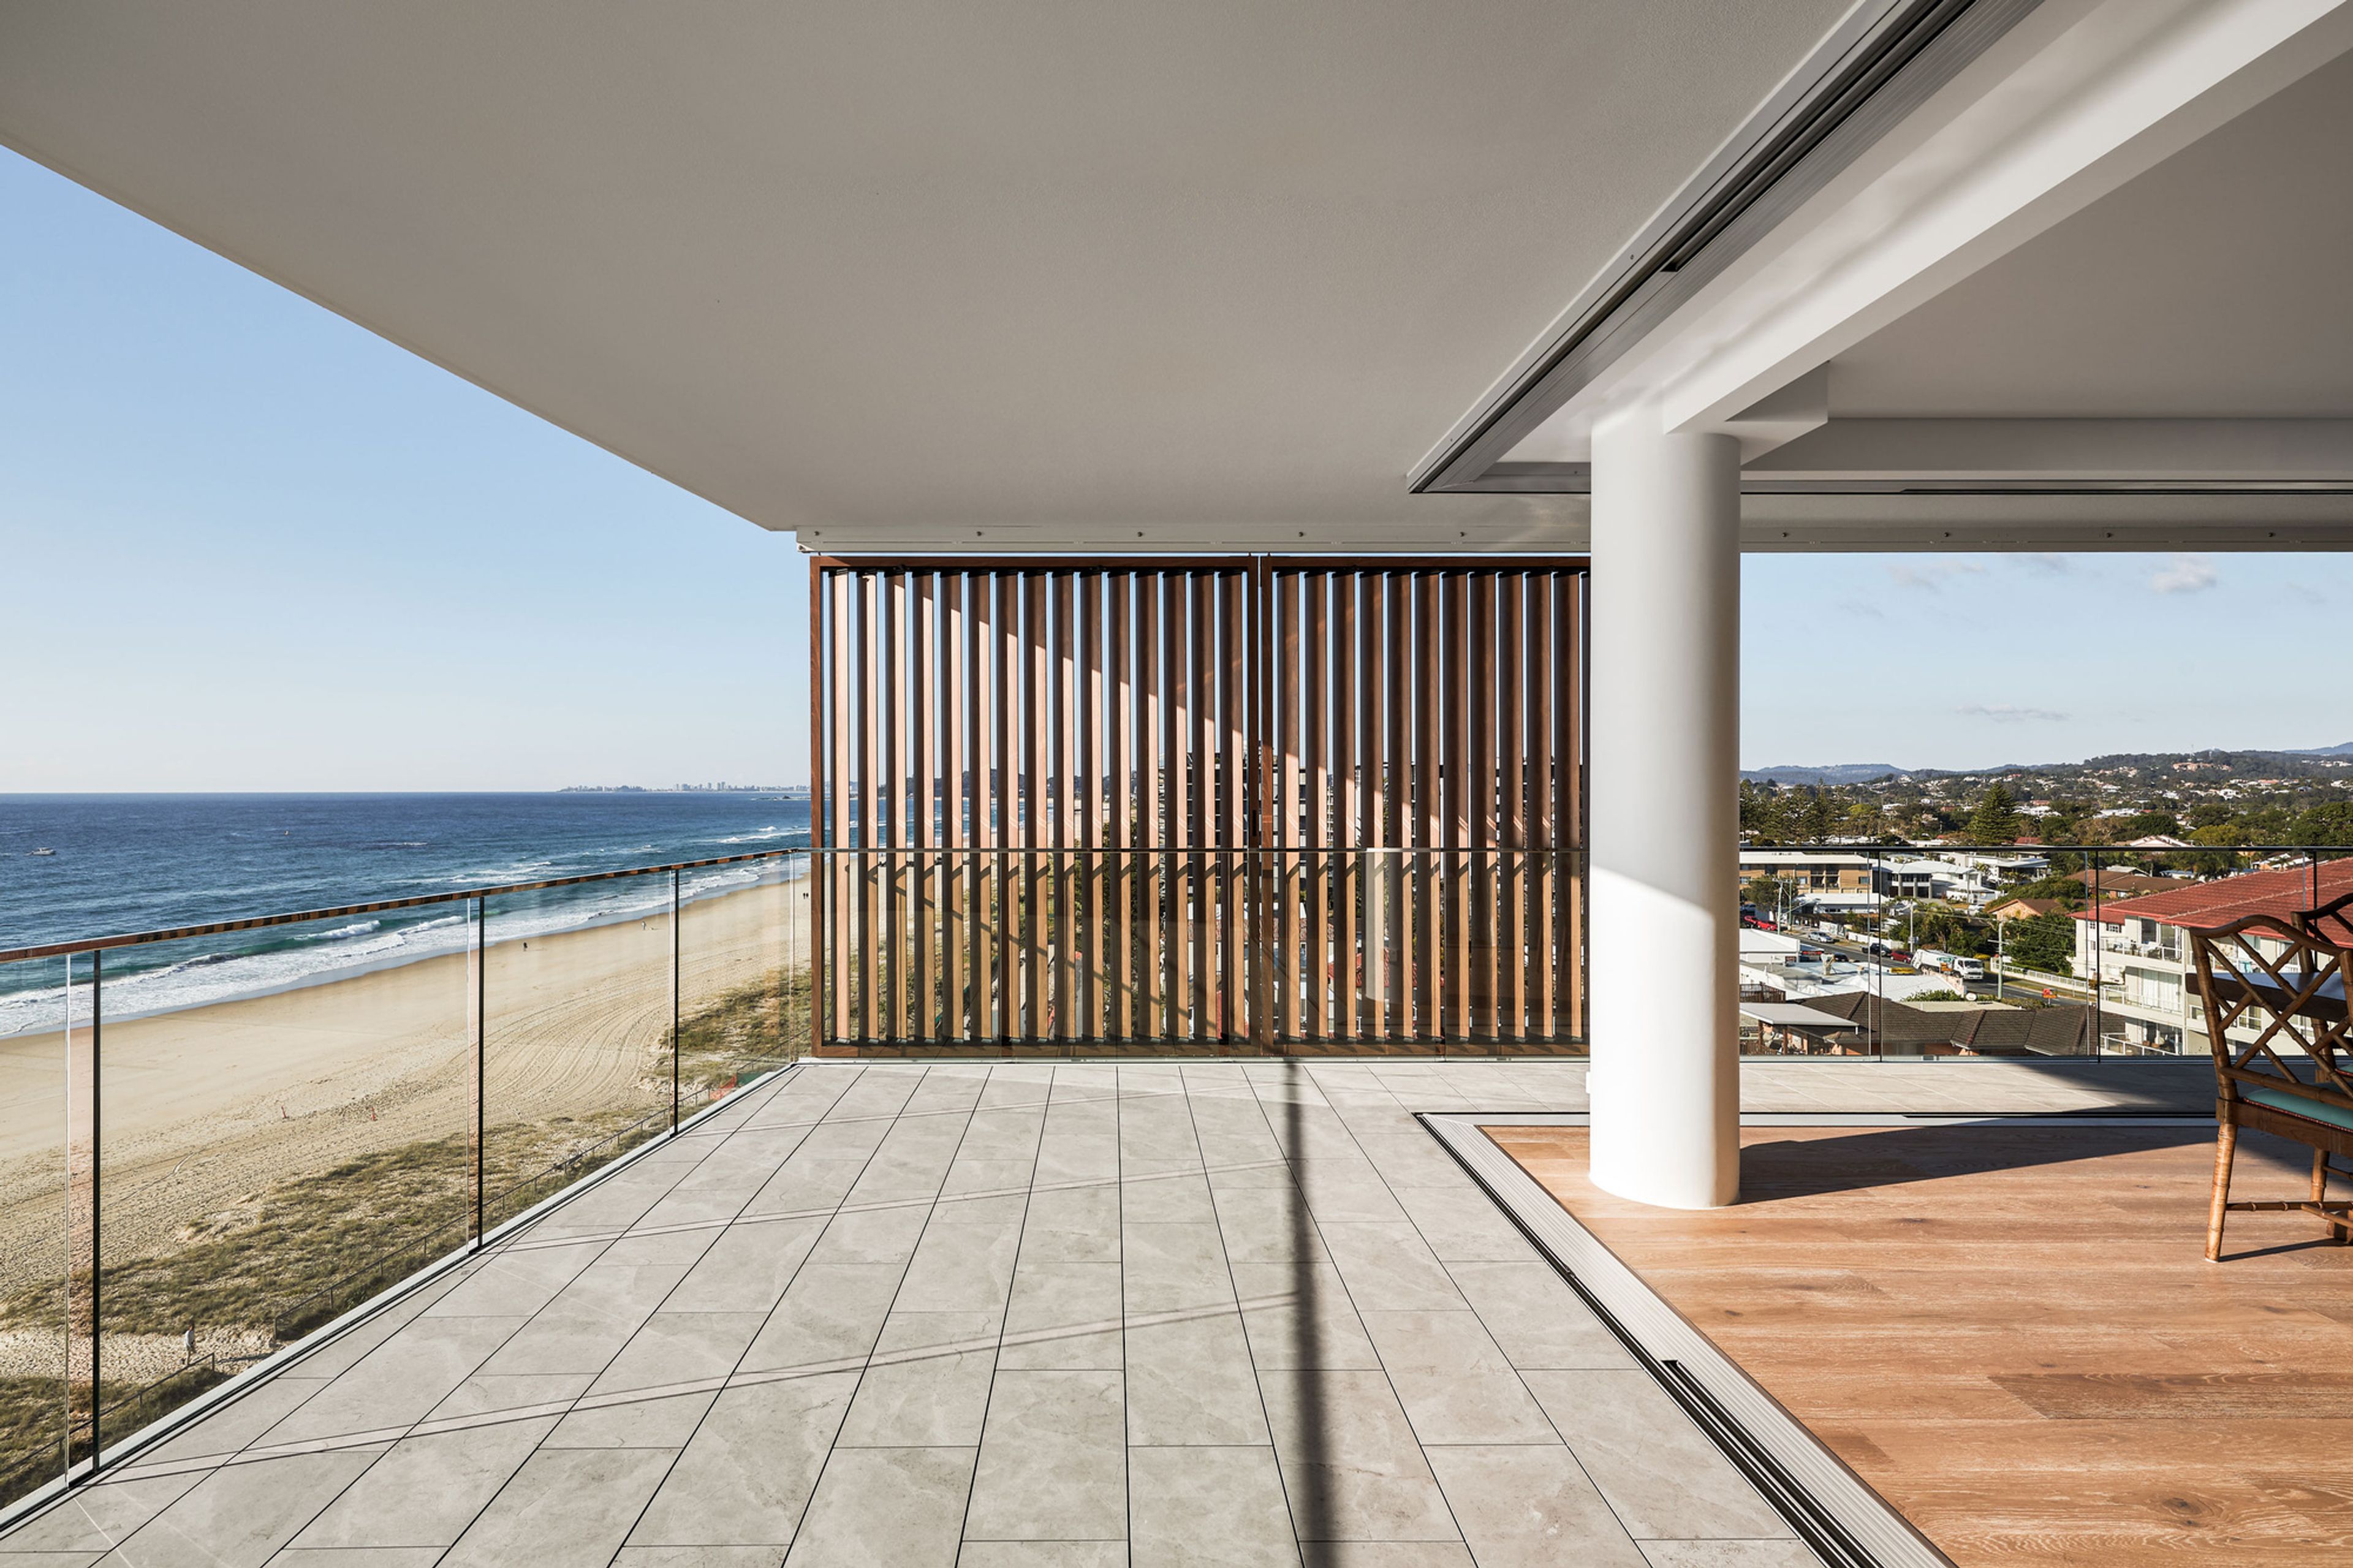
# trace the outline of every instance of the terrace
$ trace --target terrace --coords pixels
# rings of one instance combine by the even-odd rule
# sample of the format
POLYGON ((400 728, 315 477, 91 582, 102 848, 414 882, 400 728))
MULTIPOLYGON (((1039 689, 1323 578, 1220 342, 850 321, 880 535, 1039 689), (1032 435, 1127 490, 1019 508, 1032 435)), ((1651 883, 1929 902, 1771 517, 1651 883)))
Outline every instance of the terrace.
MULTIPOLYGON (((1426 1113, 1507 1124, 1585 1110, 1579 1063, 1203 1061, 798 1064, 736 1095, 474 1252, 397 1289, 1 1537, 0 1557, 47 1563, 1606 1563, 1649 1568, 1810 1563, 1815 1550, 1644 1369, 1644 1361, 1416 1118, 1426 1113)), ((2205 1089, 2200 1070, 1980 1067, 1751 1065, 1745 1084, 1758 1115, 1927 1104, 2009 1114, 2179 1110, 2205 1089)))
MULTIPOLYGON (((2202 1058, 2114 1059, 2097 944, 2079 1059, 1896 1058, 1741 1061, 1736 785, 1741 552, 2336 550, 2353 545, 2352 4, 2327 0, 1901 0, 1244 6, 622 7, 26 3, 0 9, 0 142, 810 551, 812 847, 752 871, 663 867, 603 884, 479 889, 387 918, 413 958, 225 1001, 184 987, 247 953, 234 926, 5 953, 43 1012, 0 1047, 0 1419, 15 1521, 0 1553, 64 1563, 1929 1563, 1980 1550, 2301 1552, 2333 1540, 2332 1470, 2247 1469, 2178 1530, 2113 1498, 1955 1475, 1959 1420, 2105 1420, 2104 1453, 2168 1499, 2219 1407, 2084 1392, 2189 1376, 2285 1394, 2259 1354, 2132 1321, 2073 1345, 2066 1376, 1957 1313, 1990 1280, 2030 1299, 2129 1230, 2115 1286, 2291 1320, 2322 1363, 2338 1350, 2295 1286, 2335 1257, 2170 1263, 2195 1127, 2002 1123, 2023 1115, 2200 1117, 2215 1103, 2202 1058), (1751 1221, 1783 1258, 1820 1255, 1852 1299, 1951 1297, 1957 1373, 1863 1311, 1841 1320, 1924 1422, 1913 1447, 1762 1342, 1708 1315, 1803 1316, 1666 1255, 1739 1256, 1751 1221), (2042 1273, 1959 1239, 1907 1277, 1885 1234, 1945 1233, 2012 1187, 2042 1273)), ((780 614, 733 583, 691 613, 780 614)), ((2188 647, 2185 612, 2132 632, 2188 647)))

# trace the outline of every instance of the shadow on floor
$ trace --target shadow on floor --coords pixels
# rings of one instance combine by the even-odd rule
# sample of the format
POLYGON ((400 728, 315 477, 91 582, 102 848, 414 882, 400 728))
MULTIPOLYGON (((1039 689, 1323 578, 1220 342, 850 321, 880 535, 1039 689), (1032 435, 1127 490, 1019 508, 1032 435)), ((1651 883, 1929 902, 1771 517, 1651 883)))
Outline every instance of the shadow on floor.
MULTIPOLYGON (((1911 1126, 1860 1131, 1841 1128, 1835 1137, 1796 1138, 1746 1143, 1742 1151, 1741 1205, 1820 1195, 2007 1171, 2046 1167, 2128 1152, 2213 1142, 2211 1125, 2114 1127, 2020 1121, 2012 1123, 1911 1126)), ((2292 1144, 2265 1138, 2263 1152, 2286 1166, 2292 1144)), ((2254 1154, 2256 1135, 2248 1134, 2241 1148, 2254 1154)))
MULTIPOLYGON (((1297 1535, 1302 1542, 1331 1542, 1338 1533, 1329 1471, 1327 1394, 1324 1384, 1323 1322, 1326 1283, 1314 1226, 1295 1170, 1286 1203, 1290 1216, 1295 1310, 1293 1314, 1293 1390, 1300 1416, 1300 1494, 1293 1499, 1297 1535)), ((1284 1064, 1285 1148, 1295 1161, 1305 1147, 1305 1115, 1309 1087, 1302 1062, 1294 1058, 1284 1064)))

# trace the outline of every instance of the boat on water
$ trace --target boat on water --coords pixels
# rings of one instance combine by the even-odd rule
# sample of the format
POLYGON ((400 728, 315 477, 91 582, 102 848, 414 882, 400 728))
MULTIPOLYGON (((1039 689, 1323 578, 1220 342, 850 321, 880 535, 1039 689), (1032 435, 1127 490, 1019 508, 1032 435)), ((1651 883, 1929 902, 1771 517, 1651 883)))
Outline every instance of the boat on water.
POLYGON ((30 851, 31 855, 37 857, 51 857, 57 853, 52 847, 37 847, 30 851))

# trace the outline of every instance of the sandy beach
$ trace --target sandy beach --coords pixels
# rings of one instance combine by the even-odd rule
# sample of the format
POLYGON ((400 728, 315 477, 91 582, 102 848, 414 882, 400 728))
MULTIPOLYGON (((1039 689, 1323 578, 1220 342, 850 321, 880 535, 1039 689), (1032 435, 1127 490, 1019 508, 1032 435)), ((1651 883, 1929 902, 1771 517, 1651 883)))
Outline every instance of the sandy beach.
MULTIPOLYGON (((169 1250, 182 1234, 290 1178, 325 1171, 355 1157, 471 1130, 475 1048, 470 958, 454 954, 270 995, 106 1025, 103 1036, 103 1246, 109 1262, 169 1250)), ((488 1121, 494 1126, 658 1106, 669 1094, 661 1042, 670 1021, 670 926, 665 918, 491 944, 486 963, 488 1121)), ((64 1146, 69 1075, 65 1037, 53 1032, 0 1041, 0 1296, 63 1274, 67 1251, 64 1146)), ((805 883, 757 887, 687 904, 681 916, 681 1015, 807 958, 805 883)), ((76 1035, 71 1069, 77 1116, 86 1137, 87 1033, 76 1035)))

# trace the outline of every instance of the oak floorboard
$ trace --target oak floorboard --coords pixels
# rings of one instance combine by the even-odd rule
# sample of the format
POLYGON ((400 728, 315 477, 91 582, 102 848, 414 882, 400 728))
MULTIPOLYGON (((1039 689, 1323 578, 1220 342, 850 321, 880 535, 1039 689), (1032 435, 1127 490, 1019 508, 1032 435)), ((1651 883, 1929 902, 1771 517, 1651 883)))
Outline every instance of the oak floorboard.
MULTIPOLYGON (((1587 1131, 1495 1125, 1486 1131, 1579 1220, 1964 1568, 1980 1565, 2249 1563, 2294 1568, 2353 1561, 2353 1248, 2329 1245, 2300 1214, 2233 1214, 2221 1265, 2202 1258, 2213 1142, 2202 1129, 2081 1126, 1747 1129, 1741 1203, 1696 1214, 1644 1207, 1598 1191, 1586 1179, 1587 1131)), ((2251 1133, 2242 1137, 2234 1197, 2303 1197, 2309 1157, 2301 1148, 2251 1133)))

